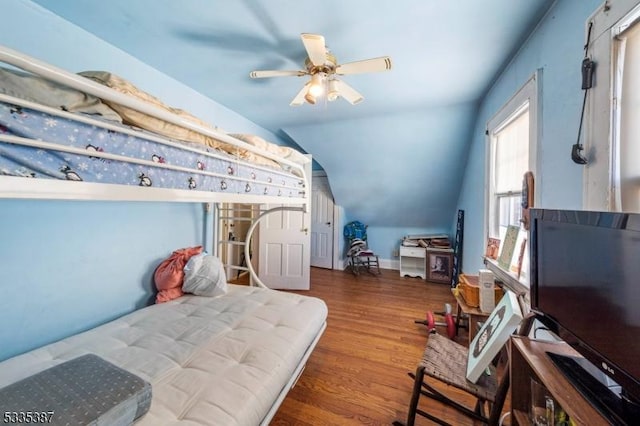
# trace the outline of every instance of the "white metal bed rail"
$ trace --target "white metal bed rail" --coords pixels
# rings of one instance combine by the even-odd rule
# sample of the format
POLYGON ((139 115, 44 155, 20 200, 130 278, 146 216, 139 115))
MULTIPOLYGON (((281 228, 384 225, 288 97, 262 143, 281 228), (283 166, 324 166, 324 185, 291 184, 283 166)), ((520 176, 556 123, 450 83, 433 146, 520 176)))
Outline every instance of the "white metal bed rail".
MULTIPOLYGON (((189 151, 207 157, 229 161, 233 161, 234 164, 244 164, 253 168, 266 171, 272 174, 276 174, 289 177, 291 173, 281 170, 249 162, 238 157, 229 158, 221 153, 211 152, 204 150, 205 146, 199 147, 195 147, 180 143, 156 136, 149 132, 142 133, 121 125, 115 125, 108 122, 102 121, 80 114, 76 114, 32 102, 0 93, 0 101, 25 108, 31 109, 48 114, 108 130, 112 130, 116 132, 151 141, 164 145, 177 148, 183 151, 189 151)), ((302 176, 296 176, 297 179, 303 180, 302 176)))
MULTIPOLYGON (((252 184, 257 184, 281 188, 291 189, 293 188, 281 184, 265 181, 246 178, 238 176, 206 171, 163 163, 157 163, 150 160, 138 159, 104 152, 92 151, 88 151, 85 149, 61 145, 49 142, 8 135, 4 135, 0 134, 0 141, 6 142, 18 145, 41 148, 48 150, 63 152, 89 157, 95 157, 104 159, 124 162, 132 164, 144 165, 150 167, 161 168, 193 174, 203 175, 244 182, 252 184)), ((298 189, 298 195, 303 197, 306 190, 302 187, 298 189)))

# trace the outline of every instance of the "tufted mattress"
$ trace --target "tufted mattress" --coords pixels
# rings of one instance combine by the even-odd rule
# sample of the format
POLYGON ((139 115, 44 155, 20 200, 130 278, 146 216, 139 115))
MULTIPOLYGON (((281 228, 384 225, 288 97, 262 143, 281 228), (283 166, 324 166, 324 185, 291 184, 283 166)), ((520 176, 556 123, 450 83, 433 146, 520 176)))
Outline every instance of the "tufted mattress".
POLYGON ((327 307, 320 299, 295 294, 244 286, 229 285, 228 294, 213 298, 186 295, 171 302, 150 306, 93 329, 7 360, 0 363, 0 388, 52 366, 88 353, 93 353, 151 383, 153 397, 149 412, 136 423, 144 425, 255 425, 268 421, 292 384, 325 327, 327 307))

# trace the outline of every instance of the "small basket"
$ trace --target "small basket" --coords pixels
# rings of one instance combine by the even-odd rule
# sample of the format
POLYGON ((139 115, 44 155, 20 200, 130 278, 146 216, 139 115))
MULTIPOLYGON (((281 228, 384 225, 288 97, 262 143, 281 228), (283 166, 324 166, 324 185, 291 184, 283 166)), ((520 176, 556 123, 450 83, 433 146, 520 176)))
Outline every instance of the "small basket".
MULTIPOLYGON (((467 305, 475 308, 479 307, 479 277, 476 275, 472 275, 460 274, 457 289, 467 305)), ((502 288, 497 285, 495 287, 495 304, 498 304, 504 294, 502 288)))

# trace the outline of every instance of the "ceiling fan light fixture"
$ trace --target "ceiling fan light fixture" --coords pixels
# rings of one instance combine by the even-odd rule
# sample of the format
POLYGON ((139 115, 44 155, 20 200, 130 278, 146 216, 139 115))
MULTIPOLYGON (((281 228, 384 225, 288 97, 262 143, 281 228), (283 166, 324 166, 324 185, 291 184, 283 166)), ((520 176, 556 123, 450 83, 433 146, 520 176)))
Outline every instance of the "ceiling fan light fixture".
POLYGON ((314 97, 318 97, 323 95, 325 91, 325 85, 326 73, 316 73, 311 76, 311 83, 308 90, 308 94, 312 95, 314 97))
POLYGON ((316 97, 312 94, 310 93, 310 89, 303 98, 308 102, 306 103, 312 104, 312 105, 316 103, 316 97))
POLYGON ((311 84, 308 91, 309 94, 315 97, 317 97, 321 96, 324 92, 324 88, 320 85, 316 84, 311 84))
POLYGON ((331 102, 335 101, 340 95, 338 89, 338 80, 334 79, 330 80, 328 85, 329 87, 327 96, 327 100, 331 102))

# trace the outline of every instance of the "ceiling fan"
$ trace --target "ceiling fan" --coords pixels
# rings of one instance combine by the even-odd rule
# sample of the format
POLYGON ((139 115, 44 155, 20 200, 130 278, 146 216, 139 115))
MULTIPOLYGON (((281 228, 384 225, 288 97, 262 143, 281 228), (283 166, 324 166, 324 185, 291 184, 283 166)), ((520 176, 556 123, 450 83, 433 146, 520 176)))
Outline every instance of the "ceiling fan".
POLYGON ((386 56, 342 64, 338 64, 336 58, 326 47, 324 37, 316 34, 302 33, 301 38, 307 53, 308 57, 305 61, 305 70, 270 70, 254 71, 250 73, 250 78, 265 78, 287 76, 310 76, 309 80, 294 98, 290 104, 292 106, 301 106, 305 101, 311 104, 316 104, 317 98, 326 93, 327 101, 334 101, 340 96, 352 104, 356 104, 364 100, 363 96, 337 77, 341 75, 386 71, 392 68, 391 58, 386 56))

